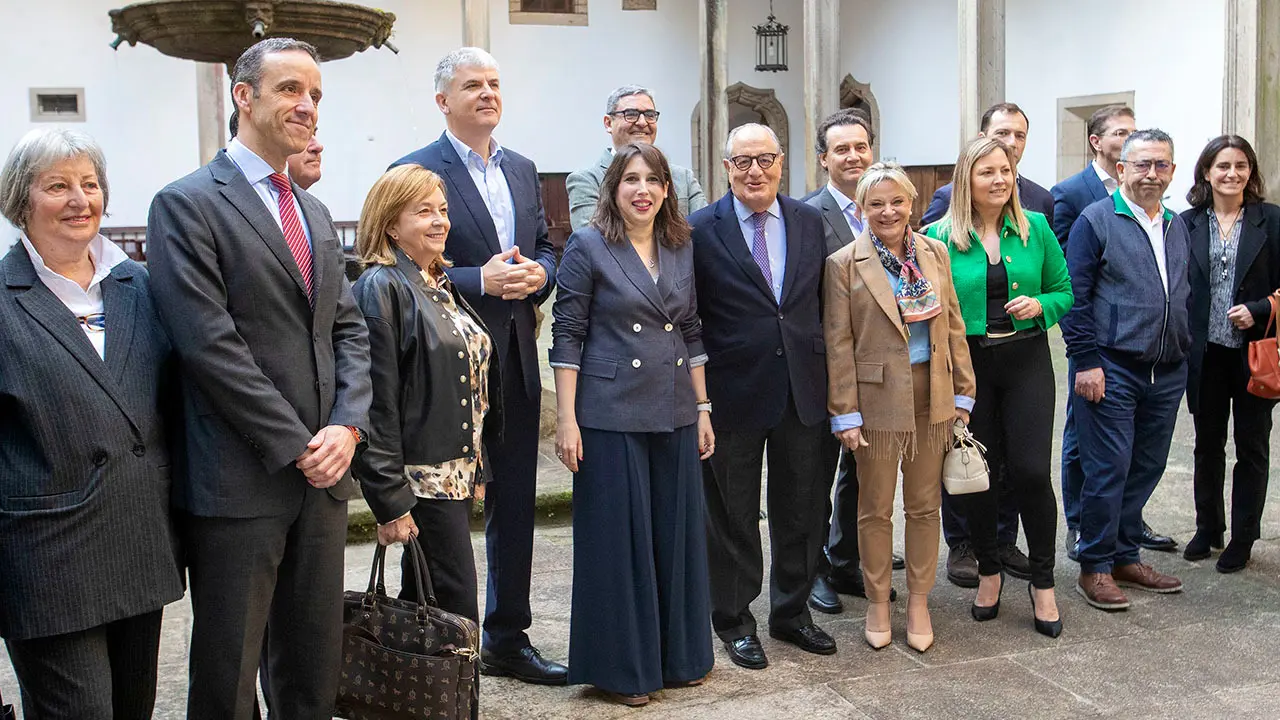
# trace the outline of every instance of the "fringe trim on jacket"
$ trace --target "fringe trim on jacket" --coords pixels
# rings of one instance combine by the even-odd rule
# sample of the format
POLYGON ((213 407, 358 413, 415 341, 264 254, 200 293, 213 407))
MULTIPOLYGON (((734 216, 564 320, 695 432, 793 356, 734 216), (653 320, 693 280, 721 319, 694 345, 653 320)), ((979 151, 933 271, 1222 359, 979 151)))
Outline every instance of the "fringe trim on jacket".
MULTIPOLYGON (((864 428, 861 436, 871 445, 864 450, 872 459, 888 459, 899 458, 913 460, 918 450, 918 434, 915 430, 907 431, 879 430, 864 428)), ((928 452, 944 453, 951 444, 953 420, 929 424, 924 440, 928 452)))

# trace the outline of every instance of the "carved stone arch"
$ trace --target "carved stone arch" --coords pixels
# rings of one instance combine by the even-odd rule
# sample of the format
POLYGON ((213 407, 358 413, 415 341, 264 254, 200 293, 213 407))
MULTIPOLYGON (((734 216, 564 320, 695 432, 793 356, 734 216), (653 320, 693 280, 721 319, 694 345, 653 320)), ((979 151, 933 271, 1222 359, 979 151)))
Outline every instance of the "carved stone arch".
POLYGON ((870 88, 870 84, 858 82, 851 74, 846 74, 840 85, 840 107, 860 109, 867 113, 870 118, 875 137, 873 144, 874 157, 879 161, 880 155, 880 140, 882 132, 878 103, 870 88))
MULTIPOLYGON (((729 130, 743 123, 734 121, 734 105, 744 111, 757 114, 761 122, 771 128, 778 137, 782 151, 787 154, 789 147, 789 121, 785 108, 777 98, 774 89, 755 88, 740 82, 726 88, 726 100, 730 107, 729 118, 729 130)), ((700 143, 702 115, 701 102, 694 106, 691 119, 693 158, 695 175, 704 183, 705 179, 701 166, 702 149, 700 143)), ((779 193, 789 195, 789 166, 784 166, 779 193)), ((716 198, 721 194, 717 191, 716 198)))

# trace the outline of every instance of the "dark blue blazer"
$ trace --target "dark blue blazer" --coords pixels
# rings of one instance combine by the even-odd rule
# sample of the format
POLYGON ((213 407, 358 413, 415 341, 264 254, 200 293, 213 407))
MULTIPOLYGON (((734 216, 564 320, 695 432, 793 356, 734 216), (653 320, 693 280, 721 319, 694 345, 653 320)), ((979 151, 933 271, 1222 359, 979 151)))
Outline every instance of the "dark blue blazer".
POLYGON ((780 422, 788 402, 793 402, 802 424, 811 425, 826 421, 826 360, 820 309, 822 271, 826 253, 821 211, 789 197, 778 196, 786 231, 787 249, 782 299, 780 305, 753 259, 734 210, 731 193, 691 216, 695 278, 703 343, 709 359, 706 369, 707 392, 714 405, 713 427, 730 431, 770 429, 780 422))
POLYGON ((514 240, 524 258, 536 260, 546 270, 547 282, 538 292, 522 300, 504 300, 483 294, 480 269, 494 255, 502 252, 492 218, 467 168, 446 136, 442 134, 438 140, 395 161, 391 167, 412 163, 422 166, 442 176, 450 209, 451 228, 446 242, 445 255, 454 265, 446 274, 480 316, 489 330, 504 368, 513 367, 510 352, 518 354, 528 398, 540 397, 540 375, 537 355, 534 308, 546 299, 555 285, 556 261, 545 218, 537 169, 532 161, 505 147, 501 166, 511 192, 515 214, 514 240), (517 347, 510 348, 513 325, 517 347))
MULTIPOLYGON (((1054 200, 1049 191, 1019 174, 1016 180, 1021 204, 1023 208, 1044 214, 1053 228, 1054 221, 1054 200)), ((952 194, 952 184, 948 183, 937 190, 933 196, 929 205, 922 217, 921 224, 923 226, 937 221, 945 215, 949 207, 952 194)))
POLYGON ((696 401, 690 372, 691 362, 705 362, 695 291, 691 243, 678 248, 658 247, 660 275, 655 283, 629 241, 608 242, 594 226, 588 225, 574 233, 567 245, 559 270, 550 360, 554 367, 575 367, 579 369, 576 398, 576 418, 579 426, 618 432, 667 432, 696 423, 696 401))
POLYGON ((1050 190, 1054 200, 1053 214, 1050 218, 1051 226, 1060 243, 1065 250, 1071 228, 1083 210, 1091 204, 1110 195, 1090 163, 1080 172, 1063 180, 1050 190))

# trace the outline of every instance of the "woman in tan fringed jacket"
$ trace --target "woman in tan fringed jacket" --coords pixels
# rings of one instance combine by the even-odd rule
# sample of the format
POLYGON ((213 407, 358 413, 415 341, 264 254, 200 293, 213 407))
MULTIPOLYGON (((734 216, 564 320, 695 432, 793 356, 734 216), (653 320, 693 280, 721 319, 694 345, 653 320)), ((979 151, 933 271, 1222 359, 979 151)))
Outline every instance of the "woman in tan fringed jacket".
POLYGON ((910 230, 908 222, 916 190, 897 163, 876 163, 862 175, 855 198, 868 227, 855 241, 828 258, 825 272, 824 323, 832 430, 856 456, 859 486, 858 533, 868 604, 865 637, 876 650, 891 643, 889 598, 890 594, 892 515, 899 465, 903 473, 908 591, 907 645, 922 653, 934 642, 926 600, 936 573, 940 524, 940 487, 942 463, 954 420, 967 421, 977 393, 963 323, 951 276, 948 249, 940 243, 910 230))

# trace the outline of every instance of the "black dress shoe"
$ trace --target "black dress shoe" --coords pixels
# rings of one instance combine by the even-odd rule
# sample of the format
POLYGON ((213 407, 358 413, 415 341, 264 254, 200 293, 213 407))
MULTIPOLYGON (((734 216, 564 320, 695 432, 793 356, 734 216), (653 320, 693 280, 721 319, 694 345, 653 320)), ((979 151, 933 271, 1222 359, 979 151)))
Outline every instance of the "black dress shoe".
POLYGON ((733 641, 727 641, 723 644, 732 662, 737 665, 749 669, 762 669, 768 667, 768 661, 759 639, 756 635, 748 635, 733 641))
MULTIPOLYGON (((839 594, 851 595, 866 599, 866 594, 864 581, 860 569, 850 576, 841 576, 831 575, 826 578, 827 585, 839 594)), ((890 601, 896 601, 897 596, 896 589, 890 588, 890 601)))
POLYGON ((1004 569, 1007 574, 1023 580, 1030 580, 1030 569, 1029 558, 1014 544, 1002 544, 998 551, 1004 569))
POLYGON ((1067 550, 1067 555, 1070 560, 1078 562, 1079 550, 1079 531, 1077 530, 1068 528, 1066 531, 1065 543, 1067 550))
POLYGON ((971 614, 975 621, 982 622, 992 620, 998 617, 1000 606, 1000 601, 1005 583, 1004 574, 1000 573, 1000 588, 999 588, 996 602, 990 606, 979 606, 975 600, 971 607, 971 614))
POLYGON ((837 593, 822 575, 818 575, 814 581, 808 601, 809 606, 817 611, 829 614, 840 614, 843 610, 843 606, 837 593))
POLYGON ((771 627, 769 633, 772 638, 793 644, 807 652, 822 655, 830 655, 835 654, 837 649, 835 641, 831 636, 813 623, 791 630, 776 630, 771 627))
POLYGON ((1232 539, 1220 555, 1216 565, 1216 570, 1224 574, 1237 572, 1245 568, 1251 556, 1252 541, 1244 541, 1232 539))
POLYGON ((1034 628, 1036 632, 1051 638, 1058 638, 1061 634, 1063 627, 1061 617, 1055 621, 1041 620, 1035 616, 1035 602, 1034 589, 1031 583, 1028 583, 1028 591, 1031 601, 1033 613, 1033 620, 1034 628))
POLYGON ((1214 535, 1208 532, 1197 530, 1193 537, 1186 546, 1183 553, 1184 559, 1191 561, 1196 561, 1210 558, 1212 548, 1222 549, 1223 545, 1223 534, 1214 535))
POLYGON ((568 668, 560 663, 544 659, 536 648, 527 646, 515 653, 499 657, 482 650, 480 661, 480 671, 482 675, 514 678, 527 683, 543 685, 566 685, 568 668))
POLYGON ((1177 549, 1178 543, 1170 537, 1157 534, 1143 521, 1143 532, 1139 544, 1143 548, 1156 551, 1171 552, 1177 549))
POLYGON ((903 570, 906 566, 905 559, 897 553, 892 553, 892 570, 903 570))

